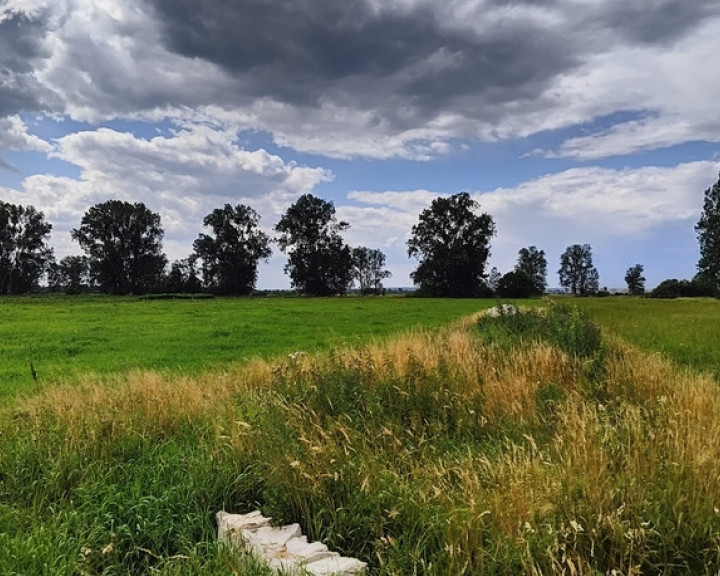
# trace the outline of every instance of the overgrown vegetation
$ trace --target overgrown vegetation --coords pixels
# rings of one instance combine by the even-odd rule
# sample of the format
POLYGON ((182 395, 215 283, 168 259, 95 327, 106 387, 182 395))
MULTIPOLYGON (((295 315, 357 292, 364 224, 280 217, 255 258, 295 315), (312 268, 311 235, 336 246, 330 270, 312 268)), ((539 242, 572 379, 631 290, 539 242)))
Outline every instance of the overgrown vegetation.
POLYGON ((111 385, 89 382, 81 387, 54 387, 16 404, 0 416, 0 573, 57 574, 259 574, 261 567, 242 565, 214 544, 213 514, 220 508, 241 512, 258 507, 279 521, 298 521, 309 536, 371 563, 373 574, 639 574, 714 574, 720 569, 720 421, 720 393, 713 380, 679 369, 659 356, 642 353, 612 338, 601 338, 597 328, 578 310, 552 306, 543 312, 484 318, 446 329, 403 335, 385 343, 315 355, 297 353, 273 363, 258 360, 230 370, 180 378, 135 371, 111 385))

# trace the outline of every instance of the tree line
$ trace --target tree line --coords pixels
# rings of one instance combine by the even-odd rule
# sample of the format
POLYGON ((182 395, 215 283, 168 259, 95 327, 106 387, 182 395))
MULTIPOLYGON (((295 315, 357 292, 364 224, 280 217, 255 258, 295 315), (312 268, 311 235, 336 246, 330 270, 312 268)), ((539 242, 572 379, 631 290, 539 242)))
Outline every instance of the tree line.
MULTIPOLYGON (((363 295, 383 293, 383 281, 392 275, 385 268, 385 255, 378 249, 348 246, 340 234, 349 228, 349 223, 337 219, 333 203, 306 193, 288 208, 274 228, 276 235, 273 239, 260 229, 260 216, 250 206, 226 204, 207 215, 189 256, 169 264, 162 248, 163 232, 160 216, 142 204, 113 200, 91 206, 70 234, 85 254, 68 256, 57 262, 48 243, 52 227, 35 207, 0 202, 0 294, 21 294, 36 290, 44 276, 50 290, 69 292, 99 291, 111 294, 143 294, 151 292, 188 293, 207 292, 222 295, 243 295, 252 293, 256 286, 259 262, 269 260, 274 242, 287 257, 285 270, 295 291, 318 297, 345 293, 356 284, 363 295)), ((420 215, 407 243, 408 255, 419 261, 411 276, 421 295, 443 297, 478 297, 482 296, 523 297, 542 295, 547 289, 547 263, 545 252, 534 245, 520 249, 514 270, 502 275, 495 268, 486 272, 491 239, 497 234, 494 221, 467 192, 437 198, 420 215)), ((654 291, 655 295, 716 295, 720 286, 720 179, 706 191, 702 214, 696 227, 701 253, 697 276, 691 281, 666 280, 654 291)), ((572 244, 560 255, 559 284, 576 296, 599 294, 599 274, 592 261, 592 250, 589 244, 572 244)), ((630 294, 644 294, 645 288, 644 268, 640 263, 628 269, 625 278, 630 294)))

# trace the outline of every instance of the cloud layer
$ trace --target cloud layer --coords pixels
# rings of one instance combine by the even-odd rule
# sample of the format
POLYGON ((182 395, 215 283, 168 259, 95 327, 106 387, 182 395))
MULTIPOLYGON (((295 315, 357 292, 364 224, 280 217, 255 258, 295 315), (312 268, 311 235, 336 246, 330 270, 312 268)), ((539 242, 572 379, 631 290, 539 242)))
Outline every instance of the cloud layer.
POLYGON ((76 251, 67 234, 91 204, 111 198, 141 200, 162 214, 172 258, 186 254, 205 214, 224 202, 249 202, 261 213, 268 228, 301 193, 331 190, 342 217, 352 222, 349 241, 383 247, 402 279, 412 267, 405 257, 405 240, 418 214, 435 196, 458 191, 445 189, 378 192, 387 186, 363 192, 329 187, 335 175, 329 167, 360 159, 382 169, 382 162, 432 161, 465 151, 480 143, 526 142, 557 134, 531 155, 563 162, 555 173, 489 191, 475 185, 478 200, 496 217, 500 233, 493 252, 501 268, 509 267, 519 246, 535 243, 555 252, 578 240, 617 249, 613 239, 648 239, 670 228, 690 237, 700 203, 699 195, 717 173, 709 157, 698 163, 684 158, 660 167, 642 167, 639 154, 695 142, 720 142, 720 78, 711 67, 720 48, 720 0, 447 0, 345 0, 341 2, 307 0, 0 0, 0 176, 12 174, 16 184, 0 189, 0 199, 36 204, 54 223, 59 254, 76 251), (46 155, 54 169, 18 167, 24 153, 46 155), (268 134, 272 142, 243 148, 237 134, 268 134), (134 126, 163 123, 152 136, 134 134, 134 126), (616 170, 591 165, 613 159, 616 170))
POLYGON ((339 157, 402 157, 426 159, 443 152, 456 140, 512 138, 583 123, 620 110, 646 110, 654 119, 570 140, 555 153, 584 159, 680 143, 696 128, 700 138, 715 138, 720 116, 713 104, 719 81, 710 74, 700 75, 713 52, 720 27, 720 0, 640 0, 630 3, 623 0, 556 0, 540 3, 531 1, 461 0, 440 3, 424 0, 322 2, 318 0, 248 0, 239 4, 220 0, 67 0, 22 2, 12 0, 0 11, 0 118, 24 112, 64 114, 93 122, 117 117, 152 118, 184 116, 189 109, 229 120, 234 128, 255 128, 271 132, 279 143, 299 150, 339 157), (647 136, 660 128, 661 137, 654 140, 647 136))

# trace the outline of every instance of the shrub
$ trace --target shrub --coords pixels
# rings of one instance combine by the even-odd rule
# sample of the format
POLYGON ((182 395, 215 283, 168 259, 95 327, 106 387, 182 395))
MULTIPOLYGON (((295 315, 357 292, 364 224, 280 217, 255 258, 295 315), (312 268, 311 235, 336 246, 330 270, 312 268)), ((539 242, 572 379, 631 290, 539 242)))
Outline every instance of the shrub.
POLYGON ((506 273, 498 281, 496 291, 498 296, 505 298, 527 298, 531 296, 535 293, 535 287, 532 279, 524 270, 517 270, 506 273))
POLYGON ((701 274, 697 274, 691 281, 686 280, 668 279, 660 283, 650 294, 652 298, 659 298, 672 299, 682 297, 718 297, 718 291, 714 281, 701 274))

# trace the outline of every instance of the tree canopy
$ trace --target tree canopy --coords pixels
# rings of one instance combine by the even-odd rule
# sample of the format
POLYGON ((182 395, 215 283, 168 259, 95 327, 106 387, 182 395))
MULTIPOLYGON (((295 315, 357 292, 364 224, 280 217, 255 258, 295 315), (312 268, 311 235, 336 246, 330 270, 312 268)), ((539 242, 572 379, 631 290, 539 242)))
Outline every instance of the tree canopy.
POLYGON ((76 294, 89 291, 93 286, 92 279, 90 273, 90 266, 89 259, 85 256, 65 256, 59 263, 55 262, 51 263, 47 272, 49 288, 53 291, 63 291, 69 294, 76 294))
POLYGON ((518 259, 515 270, 524 272, 530 277, 532 284, 532 295, 543 295, 547 286, 547 262, 544 250, 538 250, 535 245, 521 249, 518 253, 518 259))
POLYGON ((306 193, 289 207, 276 226, 275 231, 279 233, 277 240, 280 249, 288 255, 288 261, 284 271, 290 275, 292 287, 307 295, 322 296, 345 293, 352 282, 352 256, 350 247, 345 243, 339 232, 349 229, 349 224, 336 219, 334 204, 306 193))
POLYGON ((47 243, 52 227, 45 219, 43 214, 30 205, 26 206, 16 205, 0 201, 0 294, 22 294, 28 292, 37 286, 47 267, 53 258, 53 252, 47 243))
POLYGON ((198 277, 198 272, 196 266, 196 260, 194 256, 187 258, 173 261, 163 283, 163 291, 169 293, 199 293, 203 291, 203 286, 201 281, 198 277))
POLYGON ((478 214, 479 203, 473 200, 468 193, 463 192, 449 197, 440 197, 433 200, 431 206, 420 214, 418 224, 413 226, 408 246, 408 255, 419 259, 419 265, 411 276, 422 292, 432 296, 471 297, 480 295, 485 287, 484 283, 486 262, 490 254, 490 239, 495 233, 495 226, 491 216, 485 213, 478 214))
POLYGON ((504 275, 497 281, 496 290, 497 295, 504 298, 527 298, 537 294, 536 286, 528 273, 521 269, 517 269, 504 275))
POLYGON ((358 282, 360 290, 362 294, 379 294, 383 292, 382 280, 391 277, 391 273, 384 268, 385 264, 385 256, 383 252, 378 249, 372 249, 365 247, 357 247, 352 249, 352 259, 353 265, 352 270, 353 278, 358 282))
POLYGON ((213 293, 238 295, 251 293, 257 281, 259 260, 268 258, 271 254, 269 237, 259 229, 259 215, 251 208, 240 203, 234 207, 226 203, 223 208, 216 209, 205 217, 203 224, 212 230, 211 234, 200 234, 194 244, 195 256, 201 260, 201 268, 205 287, 213 293))
POLYGON ((80 227, 72 230, 71 234, 88 256, 92 275, 103 291, 114 294, 145 293, 153 289, 160 281, 166 262, 166 258, 162 251, 162 240, 164 233, 160 225, 160 216, 150 210, 142 203, 133 204, 117 200, 111 200, 92 206, 83 216, 80 227))
POLYGON ((700 247, 701 256, 697 266, 699 271, 714 281, 716 288, 720 287, 720 175, 718 181, 710 188, 705 191, 704 196, 703 209, 699 220, 695 227, 700 247))
POLYGON ((561 266, 559 272, 560 284, 571 291, 573 295, 585 296, 597 293, 599 284, 599 276, 597 271, 593 264, 591 248, 589 244, 575 244, 568 247, 561 257, 561 266))
POLYGON ((643 275, 644 267, 640 263, 627 269, 625 280, 628 288, 628 292, 633 295, 640 295, 645 293, 645 278, 643 275))

